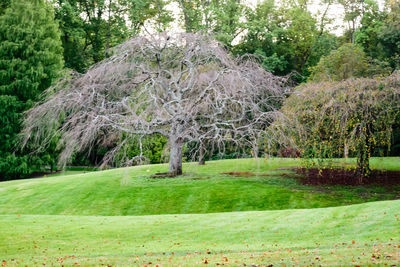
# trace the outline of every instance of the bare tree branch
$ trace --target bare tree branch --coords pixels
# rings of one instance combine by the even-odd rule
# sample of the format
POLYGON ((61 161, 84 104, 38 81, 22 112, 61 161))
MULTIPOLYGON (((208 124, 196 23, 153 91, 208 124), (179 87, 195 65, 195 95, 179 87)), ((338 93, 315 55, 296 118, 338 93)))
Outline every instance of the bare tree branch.
MULTIPOLYGON (((170 172, 177 174, 182 173, 182 146, 183 142, 211 140, 217 144, 230 140, 258 140, 260 134, 277 116, 277 104, 281 102, 285 87, 285 80, 274 76, 262 68, 251 57, 241 58, 233 58, 211 37, 193 34, 183 34, 169 35, 164 33, 146 37, 139 37, 123 43, 115 49, 114 55, 95 65, 84 75, 72 74, 69 78, 62 80, 48 91, 45 100, 27 112, 24 127, 24 145, 29 140, 45 147, 56 133, 60 136, 63 148, 59 160, 61 164, 66 164, 75 152, 89 149, 99 142, 123 133, 142 136, 158 133, 167 137, 171 148, 170 157, 170 172)), ((105 163, 110 162, 122 147, 121 143, 106 155, 105 163)))

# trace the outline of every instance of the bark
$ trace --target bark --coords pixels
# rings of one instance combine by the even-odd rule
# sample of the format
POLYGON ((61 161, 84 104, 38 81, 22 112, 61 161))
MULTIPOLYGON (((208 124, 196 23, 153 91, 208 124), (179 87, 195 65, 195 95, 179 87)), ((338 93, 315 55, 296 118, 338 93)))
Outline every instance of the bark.
POLYGON ((253 155, 255 159, 258 159, 259 150, 258 143, 257 145, 253 145, 253 150, 252 148, 253 152, 254 155, 253 155))
POLYGON ((182 0, 180 0, 179 3, 181 6, 183 12, 184 18, 184 23, 185 31, 189 33, 192 32, 192 27, 190 18, 188 12, 186 3, 182 0))
POLYGON ((357 162, 357 172, 359 179, 359 184, 363 184, 363 178, 367 178, 369 176, 370 172, 370 166, 369 162, 371 149, 371 144, 369 140, 371 135, 370 130, 371 125, 367 125, 366 128, 366 133, 364 137, 364 141, 360 142, 359 151, 357 162))
POLYGON ((199 165, 205 165, 205 160, 206 150, 205 145, 201 144, 201 146, 199 152, 199 165))
POLYGON ((170 152, 169 169, 169 173, 173 174, 174 176, 183 174, 182 173, 182 150, 183 142, 182 138, 179 137, 175 135, 171 135, 170 140, 170 152))
POLYGON ((348 151, 349 147, 347 143, 345 141, 344 146, 344 158, 346 158, 347 160, 348 156, 348 151))
POLYGON ((112 0, 109 1, 108 14, 108 22, 107 29, 106 42, 105 57, 107 58, 109 55, 110 44, 111 32, 111 10, 112 0))
POLYGON ((369 157, 367 153, 361 153, 361 154, 358 159, 357 164, 357 172, 359 180, 359 184, 362 184, 364 178, 368 177, 368 176, 370 172, 369 157))

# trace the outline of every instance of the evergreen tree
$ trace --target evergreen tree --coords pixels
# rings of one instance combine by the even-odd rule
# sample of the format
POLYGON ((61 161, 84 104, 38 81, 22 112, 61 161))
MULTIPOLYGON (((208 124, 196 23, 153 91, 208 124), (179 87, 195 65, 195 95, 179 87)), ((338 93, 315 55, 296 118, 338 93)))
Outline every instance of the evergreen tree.
POLYGON ((0 17, 0 180, 21 177, 37 170, 41 166, 51 164, 53 159, 49 153, 35 157, 29 156, 28 151, 20 152, 17 148, 18 136, 21 126, 22 113, 32 106, 42 92, 48 87, 57 76, 63 65, 62 50, 58 26, 54 19, 54 11, 50 5, 43 0, 12 0, 10 5, 0 17))

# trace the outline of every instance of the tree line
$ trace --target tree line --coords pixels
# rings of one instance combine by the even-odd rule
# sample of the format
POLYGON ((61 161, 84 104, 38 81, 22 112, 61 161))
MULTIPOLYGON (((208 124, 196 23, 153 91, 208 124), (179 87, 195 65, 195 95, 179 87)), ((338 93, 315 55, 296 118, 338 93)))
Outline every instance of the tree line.
MULTIPOLYGON (((354 77, 386 77, 400 67, 400 5, 398 1, 388 0, 381 9, 375 0, 321 0, 321 12, 315 15, 310 12, 311 0, 284 0, 278 4, 271 0, 266 0, 252 7, 239 0, 53 0, 7 0, 0 4, 0 177, 4 179, 22 177, 45 167, 55 168, 58 155, 62 146, 56 133, 48 143, 46 150, 40 150, 33 144, 26 146, 23 150, 16 148, 20 138, 23 112, 46 97, 42 93, 61 76, 66 68, 83 74, 93 65, 113 55, 113 48, 131 38, 156 32, 176 31, 176 24, 185 32, 211 34, 222 43, 230 54, 238 56, 253 55, 266 71, 279 76, 290 76, 294 84, 323 81, 338 81, 354 77), (343 6, 343 24, 347 26, 340 36, 332 34, 333 20, 327 15, 334 4, 343 6)), ((122 135, 117 138, 109 138, 108 142, 96 143, 90 150, 74 154, 73 163, 78 164, 97 164, 115 144, 124 141, 128 156, 138 155, 137 140, 122 135)), ((167 139, 155 134, 142 142, 146 145, 145 153, 150 162, 160 162, 167 139)), ((237 152, 234 143, 227 142, 223 155, 237 153, 243 156, 262 152, 251 148, 237 152)), ((183 152, 188 157, 193 156, 190 148, 200 144, 188 144, 183 152)), ((208 148, 212 148, 213 144, 207 143, 208 148)), ((117 154, 116 159, 125 157, 117 154)), ((214 156, 210 152, 206 157, 214 156)))

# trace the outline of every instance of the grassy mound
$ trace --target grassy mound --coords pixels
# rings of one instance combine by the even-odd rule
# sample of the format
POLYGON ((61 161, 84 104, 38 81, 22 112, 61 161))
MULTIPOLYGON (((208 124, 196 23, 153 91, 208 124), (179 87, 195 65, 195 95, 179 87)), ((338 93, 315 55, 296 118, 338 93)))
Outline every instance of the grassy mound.
MULTIPOLYGON (((317 208, 361 203, 371 201, 393 199, 399 196, 400 187, 384 188, 375 186, 355 187, 332 186, 326 187, 304 186, 297 180, 295 172, 285 167, 299 166, 301 161, 294 159, 240 159, 208 162, 204 167, 194 163, 184 164, 185 175, 179 178, 153 179, 148 178, 154 173, 166 171, 168 165, 157 165, 141 166, 75 175, 19 180, 0 183, 0 214, 85 215, 111 215, 115 216, 128 215, 178 214, 242 211, 317 208), (228 175, 233 173, 246 173, 246 175, 228 175)), ((388 169, 400 169, 400 160, 395 158, 373 159, 372 166, 382 166, 388 169)))
POLYGON ((235 266, 256 264, 269 265, 336 265, 349 266, 375 264, 395 265, 400 261, 400 200, 376 202, 350 206, 303 210, 261 211, 203 214, 144 216, 116 216, 112 217, 96 216, 0 215, 0 260, 7 266, 22 265, 34 266, 45 265, 70 266, 75 265, 150 266, 190 266, 207 263, 214 265, 230 264, 235 266))

